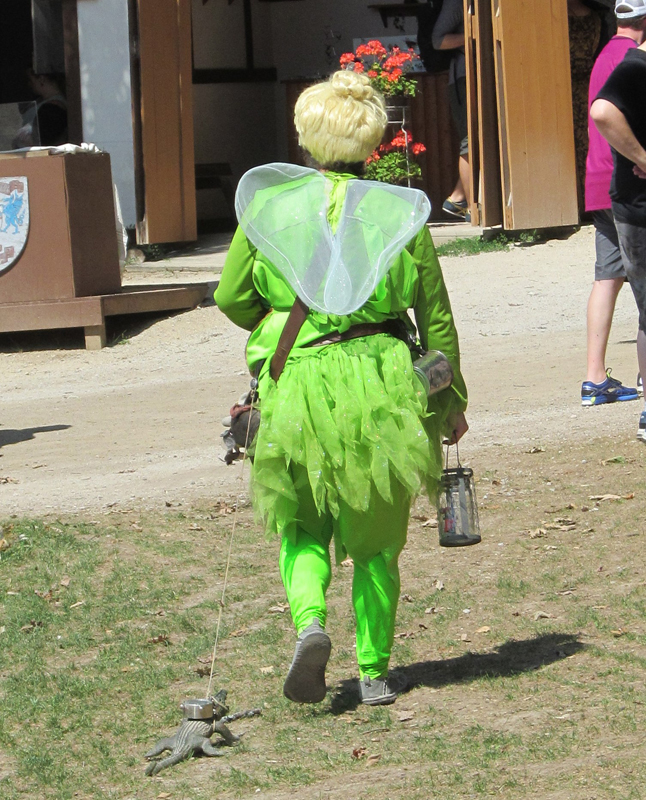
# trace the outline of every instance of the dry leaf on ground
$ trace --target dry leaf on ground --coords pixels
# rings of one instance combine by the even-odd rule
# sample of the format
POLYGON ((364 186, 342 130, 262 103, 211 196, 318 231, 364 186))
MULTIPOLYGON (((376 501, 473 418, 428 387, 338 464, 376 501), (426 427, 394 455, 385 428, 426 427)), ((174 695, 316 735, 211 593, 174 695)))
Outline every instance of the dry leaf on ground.
POLYGON ((477 634, 481 634, 490 632, 491 630, 490 626, 483 626, 479 628, 476 631, 477 634))
POLYGON ((38 628, 43 626, 42 621, 37 621, 32 619, 29 624, 23 626, 19 629, 23 632, 30 632, 38 628))
POLYGON ((36 590, 35 589, 35 594, 39 597, 47 602, 52 602, 58 599, 53 596, 52 588, 45 592, 36 590))
POLYGON ((623 499, 628 500, 635 498, 634 491, 625 495, 607 494, 590 496, 589 500, 597 502, 610 501, 618 501, 623 499))
POLYGON ((365 747, 357 747, 353 749, 352 754, 352 758, 357 760, 360 759, 364 757, 367 751, 365 747))
POLYGON ((170 637, 166 634, 162 634, 153 637, 148 640, 150 644, 166 644, 166 645, 170 644, 170 637))
POLYGON ((534 454, 538 453, 545 452, 545 448, 536 446, 535 446, 524 452, 528 454, 534 454))
POLYGON ((279 603, 276 605, 272 606, 268 609, 269 613, 283 613, 289 609, 289 603, 279 603))
POLYGON ((533 619, 536 621, 540 619, 553 619, 554 617, 553 615, 547 612, 541 611, 539 611, 534 614, 533 619))

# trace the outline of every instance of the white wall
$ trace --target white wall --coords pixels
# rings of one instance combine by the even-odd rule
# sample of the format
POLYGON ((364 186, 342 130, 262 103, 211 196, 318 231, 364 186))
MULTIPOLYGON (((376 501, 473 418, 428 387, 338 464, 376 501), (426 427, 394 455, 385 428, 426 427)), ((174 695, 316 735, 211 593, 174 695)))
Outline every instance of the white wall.
MULTIPOLYGON (((271 34, 273 45, 273 52, 279 80, 298 77, 323 77, 338 68, 338 59, 341 54, 352 50, 352 39, 363 37, 395 36, 400 34, 390 20, 388 28, 384 27, 379 14, 368 8, 370 0, 301 0, 297 2, 287 2, 271 4, 271 34)), ((416 18, 409 17, 405 19, 404 29, 406 33, 416 33, 416 18)))
MULTIPOLYGON (((277 67, 278 83, 240 84, 222 84, 195 87, 196 161, 231 162, 235 182, 246 169, 259 163, 287 158, 285 86, 280 81, 295 78, 318 78, 326 76, 337 68, 340 55, 351 50, 353 38, 399 35, 391 20, 388 28, 384 28, 380 15, 368 8, 369 0, 296 0, 292 2, 261 3, 256 0, 252 5, 255 67, 277 67)), ((244 68, 245 62, 243 3, 237 0, 230 6, 222 0, 193 0, 194 61, 196 68, 244 68)), ((406 33, 416 33, 415 18, 406 18, 404 28, 406 33)))
POLYGON ((128 17, 128 0, 78 0, 78 17, 84 140, 95 144, 110 153, 114 181, 118 187, 124 220, 127 227, 134 227, 136 220, 134 144, 133 134, 128 17))
MULTIPOLYGON (((231 6, 221 0, 208 0, 206 5, 200 0, 193 0, 193 35, 194 65, 197 69, 230 68, 244 68, 246 64, 246 54, 244 34, 244 16, 242 0, 235 0, 231 6)), ((252 5, 252 19, 254 38, 254 61, 256 67, 273 67, 271 35, 271 3, 260 3, 256 0, 252 5)))

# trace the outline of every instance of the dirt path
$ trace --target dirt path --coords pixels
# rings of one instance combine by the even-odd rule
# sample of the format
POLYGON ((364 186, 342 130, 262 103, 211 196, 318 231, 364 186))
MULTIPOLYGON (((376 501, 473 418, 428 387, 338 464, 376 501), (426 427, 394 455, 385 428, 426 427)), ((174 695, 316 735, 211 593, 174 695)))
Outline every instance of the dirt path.
MULTIPOLYGON (((248 384, 243 358, 245 337, 212 306, 161 320, 124 342, 98 352, 70 349, 11 353, 7 337, 0 340, 0 389, 3 399, 0 420, 0 513, 23 515, 130 508, 153 508, 244 491, 239 468, 227 468, 221 460, 220 419, 248 384)), ((445 259, 443 265, 461 338, 463 366, 472 397, 468 415, 472 429, 463 446, 464 455, 483 464, 504 457, 505 448, 516 449, 531 442, 588 440, 615 433, 618 439, 634 439, 640 405, 632 402, 598 409, 581 409, 579 391, 585 364, 585 310, 592 279, 593 231, 586 227, 569 240, 460 259, 445 259)), ((619 297, 608 357, 616 376, 633 385, 637 371, 635 351, 636 311, 628 288, 619 297)))

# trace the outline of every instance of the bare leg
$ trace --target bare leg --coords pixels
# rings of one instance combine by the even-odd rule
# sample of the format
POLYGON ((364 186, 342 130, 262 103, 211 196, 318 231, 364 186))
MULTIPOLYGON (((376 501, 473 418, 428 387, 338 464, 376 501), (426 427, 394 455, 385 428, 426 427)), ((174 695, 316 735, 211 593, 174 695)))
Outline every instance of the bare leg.
POLYGON ((470 170, 468 158, 468 155, 461 155, 459 159, 459 171, 460 179, 463 189, 464 197, 470 206, 472 200, 471 196, 470 177, 470 170))
POLYGON ((646 332, 639 330, 637 336, 637 352, 639 368, 642 377, 646 375, 646 332))
POLYGON ((602 383, 606 377, 605 357, 617 296, 624 283, 623 277, 595 281, 589 298, 587 310, 587 380, 597 384, 602 383))
POLYGON ((464 201, 466 197, 462 182, 461 177, 459 177, 455 186, 448 199, 455 203, 460 203, 464 201))

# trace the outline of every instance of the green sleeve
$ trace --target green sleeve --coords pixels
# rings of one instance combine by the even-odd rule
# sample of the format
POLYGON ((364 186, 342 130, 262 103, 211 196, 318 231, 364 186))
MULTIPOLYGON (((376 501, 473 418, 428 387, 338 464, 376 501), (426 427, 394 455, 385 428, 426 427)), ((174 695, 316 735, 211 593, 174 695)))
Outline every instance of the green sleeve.
MULTIPOLYGON (((454 374, 453 386, 430 399, 430 408, 439 414, 443 427, 452 413, 465 411, 467 403, 467 391, 460 369, 460 357, 458 337, 453 318, 450 302, 432 239, 428 230, 425 226, 409 248, 418 270, 419 282, 414 311, 421 343, 424 349, 441 351, 450 361, 454 374)), ((448 433, 446 429, 442 433, 448 433)))
POLYGON ((234 235, 223 269, 218 287, 215 292, 214 299, 221 311, 235 324, 247 330, 252 330, 266 314, 268 309, 253 282, 253 267, 257 252, 239 226, 234 235))

